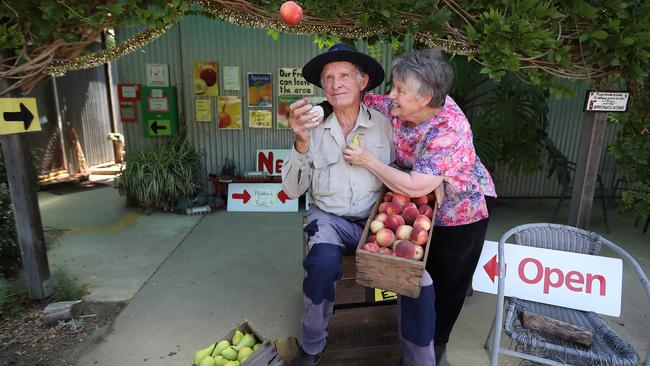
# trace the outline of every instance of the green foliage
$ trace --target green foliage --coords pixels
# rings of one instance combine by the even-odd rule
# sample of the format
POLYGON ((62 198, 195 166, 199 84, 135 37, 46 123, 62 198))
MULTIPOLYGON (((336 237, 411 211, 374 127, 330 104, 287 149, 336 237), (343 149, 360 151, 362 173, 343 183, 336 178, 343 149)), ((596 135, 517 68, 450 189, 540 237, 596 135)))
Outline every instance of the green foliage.
POLYGON ((609 114, 610 121, 620 126, 620 130, 615 143, 609 146, 609 151, 615 158, 628 184, 627 189, 622 195, 623 204, 625 208, 630 209, 638 215, 644 217, 650 214, 650 89, 650 79, 644 83, 639 91, 633 94, 633 98, 630 109, 627 113, 615 114, 609 114))
POLYGON ((87 285, 78 283, 74 278, 62 268, 58 268, 52 273, 53 291, 49 298, 50 302, 67 301, 76 300, 81 298, 87 294, 87 285))
MULTIPOLYGON (((8 278, 6 279, 0 276, 0 314, 8 314, 14 316, 23 311, 32 301, 28 296, 28 293, 24 278, 20 277, 8 278)), ((67 301, 80 299, 87 294, 87 285, 78 283, 72 276, 63 269, 59 268, 52 273, 52 277, 53 291, 47 300, 50 302, 67 301)))
POLYGON ((21 267, 21 257, 16 235, 14 218, 11 198, 5 169, 4 160, 0 151, 0 276, 9 277, 14 276, 21 267))
POLYGON ((174 210, 179 198, 192 198, 198 193, 204 182, 204 170, 201 160, 201 154, 190 144, 179 137, 171 141, 157 146, 151 151, 143 151, 127 154, 125 168, 117 175, 116 182, 120 195, 127 197, 127 201, 133 201, 140 207, 149 211, 158 208, 168 211, 174 210))
POLYGON ((507 73, 500 81, 491 80, 481 72, 481 66, 461 56, 457 56, 450 60, 455 73, 453 97, 471 121, 476 150, 483 163, 492 171, 497 163, 504 163, 513 174, 531 174, 539 171, 545 156, 560 182, 568 180, 569 173, 566 169, 566 158, 555 146, 548 136, 547 131, 549 123, 547 119, 548 109, 547 105, 548 93, 537 87, 524 83, 511 73, 507 73))

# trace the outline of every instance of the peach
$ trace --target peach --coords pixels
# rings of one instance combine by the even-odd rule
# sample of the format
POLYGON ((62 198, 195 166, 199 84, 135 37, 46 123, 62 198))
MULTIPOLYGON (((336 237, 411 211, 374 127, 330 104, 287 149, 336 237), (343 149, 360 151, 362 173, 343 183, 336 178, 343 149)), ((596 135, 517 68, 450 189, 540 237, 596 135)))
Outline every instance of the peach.
POLYGON ((403 205, 400 204, 395 202, 390 202, 386 207, 385 214, 386 212, 389 216, 392 215, 399 215, 401 214, 403 209, 403 205))
POLYGON ((406 224, 412 224, 419 215, 418 209, 414 207, 406 207, 402 212, 402 217, 403 217, 406 224))
POLYGON ((412 243, 407 240, 399 240, 395 243, 394 247, 394 251, 395 255, 402 258, 411 259, 415 253, 415 247, 412 243))
POLYGON ((412 259, 417 260, 422 260, 424 255, 424 248, 421 246, 417 246, 416 244, 415 249, 415 251, 413 256, 412 259))
POLYGON ((303 10, 298 4, 293 1, 285 1, 281 6, 279 11, 281 19, 287 24, 293 26, 299 24, 303 15, 303 10))
POLYGON ((376 244, 383 247, 387 247, 391 245, 394 241, 395 239, 395 234, 391 230, 386 228, 382 228, 377 232, 376 237, 376 244))
POLYGON ((432 219, 433 211, 432 207, 426 204, 419 207, 418 210, 419 213, 426 216, 430 219, 432 219))
POLYGON ((422 196, 418 197, 412 198, 412 202, 418 206, 418 207, 424 205, 428 203, 429 199, 427 196, 422 196))
POLYGON ((392 251, 391 249, 384 247, 380 247, 378 252, 381 254, 383 254, 390 255, 392 251))
POLYGON ((381 213, 386 213, 387 206, 391 203, 387 202, 382 202, 378 207, 378 212, 381 213))
POLYGON ((370 224, 369 229, 370 227, 370 231, 374 234, 378 231, 384 227, 384 222, 377 220, 373 220, 370 224))
POLYGON ((398 227, 405 224, 405 222, 402 216, 398 215, 389 215, 385 222, 384 223, 384 227, 394 232, 396 231, 398 227))
POLYGON ((429 231, 432 225, 431 221, 427 216, 423 215, 418 215, 414 221, 412 226, 415 228, 415 227, 419 227, 426 231, 427 232, 429 231))
POLYGON ((378 220, 384 222, 388 216, 385 212, 381 212, 383 213, 379 213, 375 216, 374 220, 378 220))
POLYGON ((366 241, 369 242, 376 243, 376 235, 370 235, 368 236, 366 241))
POLYGON ((363 245, 362 249, 370 252, 378 252, 379 250, 379 246, 375 243, 369 242, 363 245))
POLYGON ((404 195, 396 193, 394 193, 393 196, 392 202, 398 203, 402 206, 405 206, 409 201, 410 203, 410 198, 404 195))
POLYGON ((411 230, 413 229, 412 226, 408 225, 400 225, 396 230, 396 235, 397 239, 399 239, 408 240, 410 235, 411 230))
POLYGON ((413 244, 418 245, 424 245, 427 243, 428 239, 428 235, 427 231, 419 227, 414 227, 411 231, 409 238, 409 239, 413 244))
POLYGON ((435 205, 436 201, 435 195, 434 192, 427 193, 428 203, 432 208, 435 205))
POLYGON ((386 202, 392 202, 393 196, 393 192, 389 191, 387 192, 386 192, 383 198, 383 201, 386 202))

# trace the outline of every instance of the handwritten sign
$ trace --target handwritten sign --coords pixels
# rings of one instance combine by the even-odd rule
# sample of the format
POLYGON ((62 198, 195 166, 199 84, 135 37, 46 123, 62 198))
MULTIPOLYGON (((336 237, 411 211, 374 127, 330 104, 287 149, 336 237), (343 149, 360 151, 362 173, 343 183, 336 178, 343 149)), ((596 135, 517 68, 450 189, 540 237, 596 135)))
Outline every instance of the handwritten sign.
POLYGON ((302 75, 301 69, 295 68, 280 68, 278 76, 278 95, 310 95, 314 94, 314 86, 305 80, 302 75))

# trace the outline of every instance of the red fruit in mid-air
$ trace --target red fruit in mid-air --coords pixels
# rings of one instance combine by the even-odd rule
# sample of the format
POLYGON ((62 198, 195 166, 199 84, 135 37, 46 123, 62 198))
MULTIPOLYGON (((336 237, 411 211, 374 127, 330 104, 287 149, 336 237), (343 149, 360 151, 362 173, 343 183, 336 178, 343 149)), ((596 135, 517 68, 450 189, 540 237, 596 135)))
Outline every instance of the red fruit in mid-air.
POLYGON ((294 26, 300 23, 303 13, 302 9, 296 2, 292 1, 286 1, 281 5, 280 10, 280 17, 286 24, 294 26))

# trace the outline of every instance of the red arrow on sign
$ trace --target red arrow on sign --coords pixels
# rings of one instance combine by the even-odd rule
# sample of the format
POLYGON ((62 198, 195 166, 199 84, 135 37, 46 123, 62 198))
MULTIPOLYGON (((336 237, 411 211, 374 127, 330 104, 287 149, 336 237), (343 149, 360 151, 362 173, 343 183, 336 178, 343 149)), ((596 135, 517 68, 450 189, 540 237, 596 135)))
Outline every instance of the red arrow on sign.
POLYGON ((497 259, 497 255, 494 255, 483 267, 489 277, 494 284, 495 279, 498 275, 499 273, 499 269, 497 259))
POLYGON ((282 190, 280 190, 277 196, 280 201, 284 204, 286 201, 290 199, 290 197, 282 190))
POLYGON ((247 190, 244 190, 243 193, 239 194, 240 193, 233 193, 232 196, 233 199, 242 199, 244 204, 245 204, 249 201, 251 197, 247 190))

